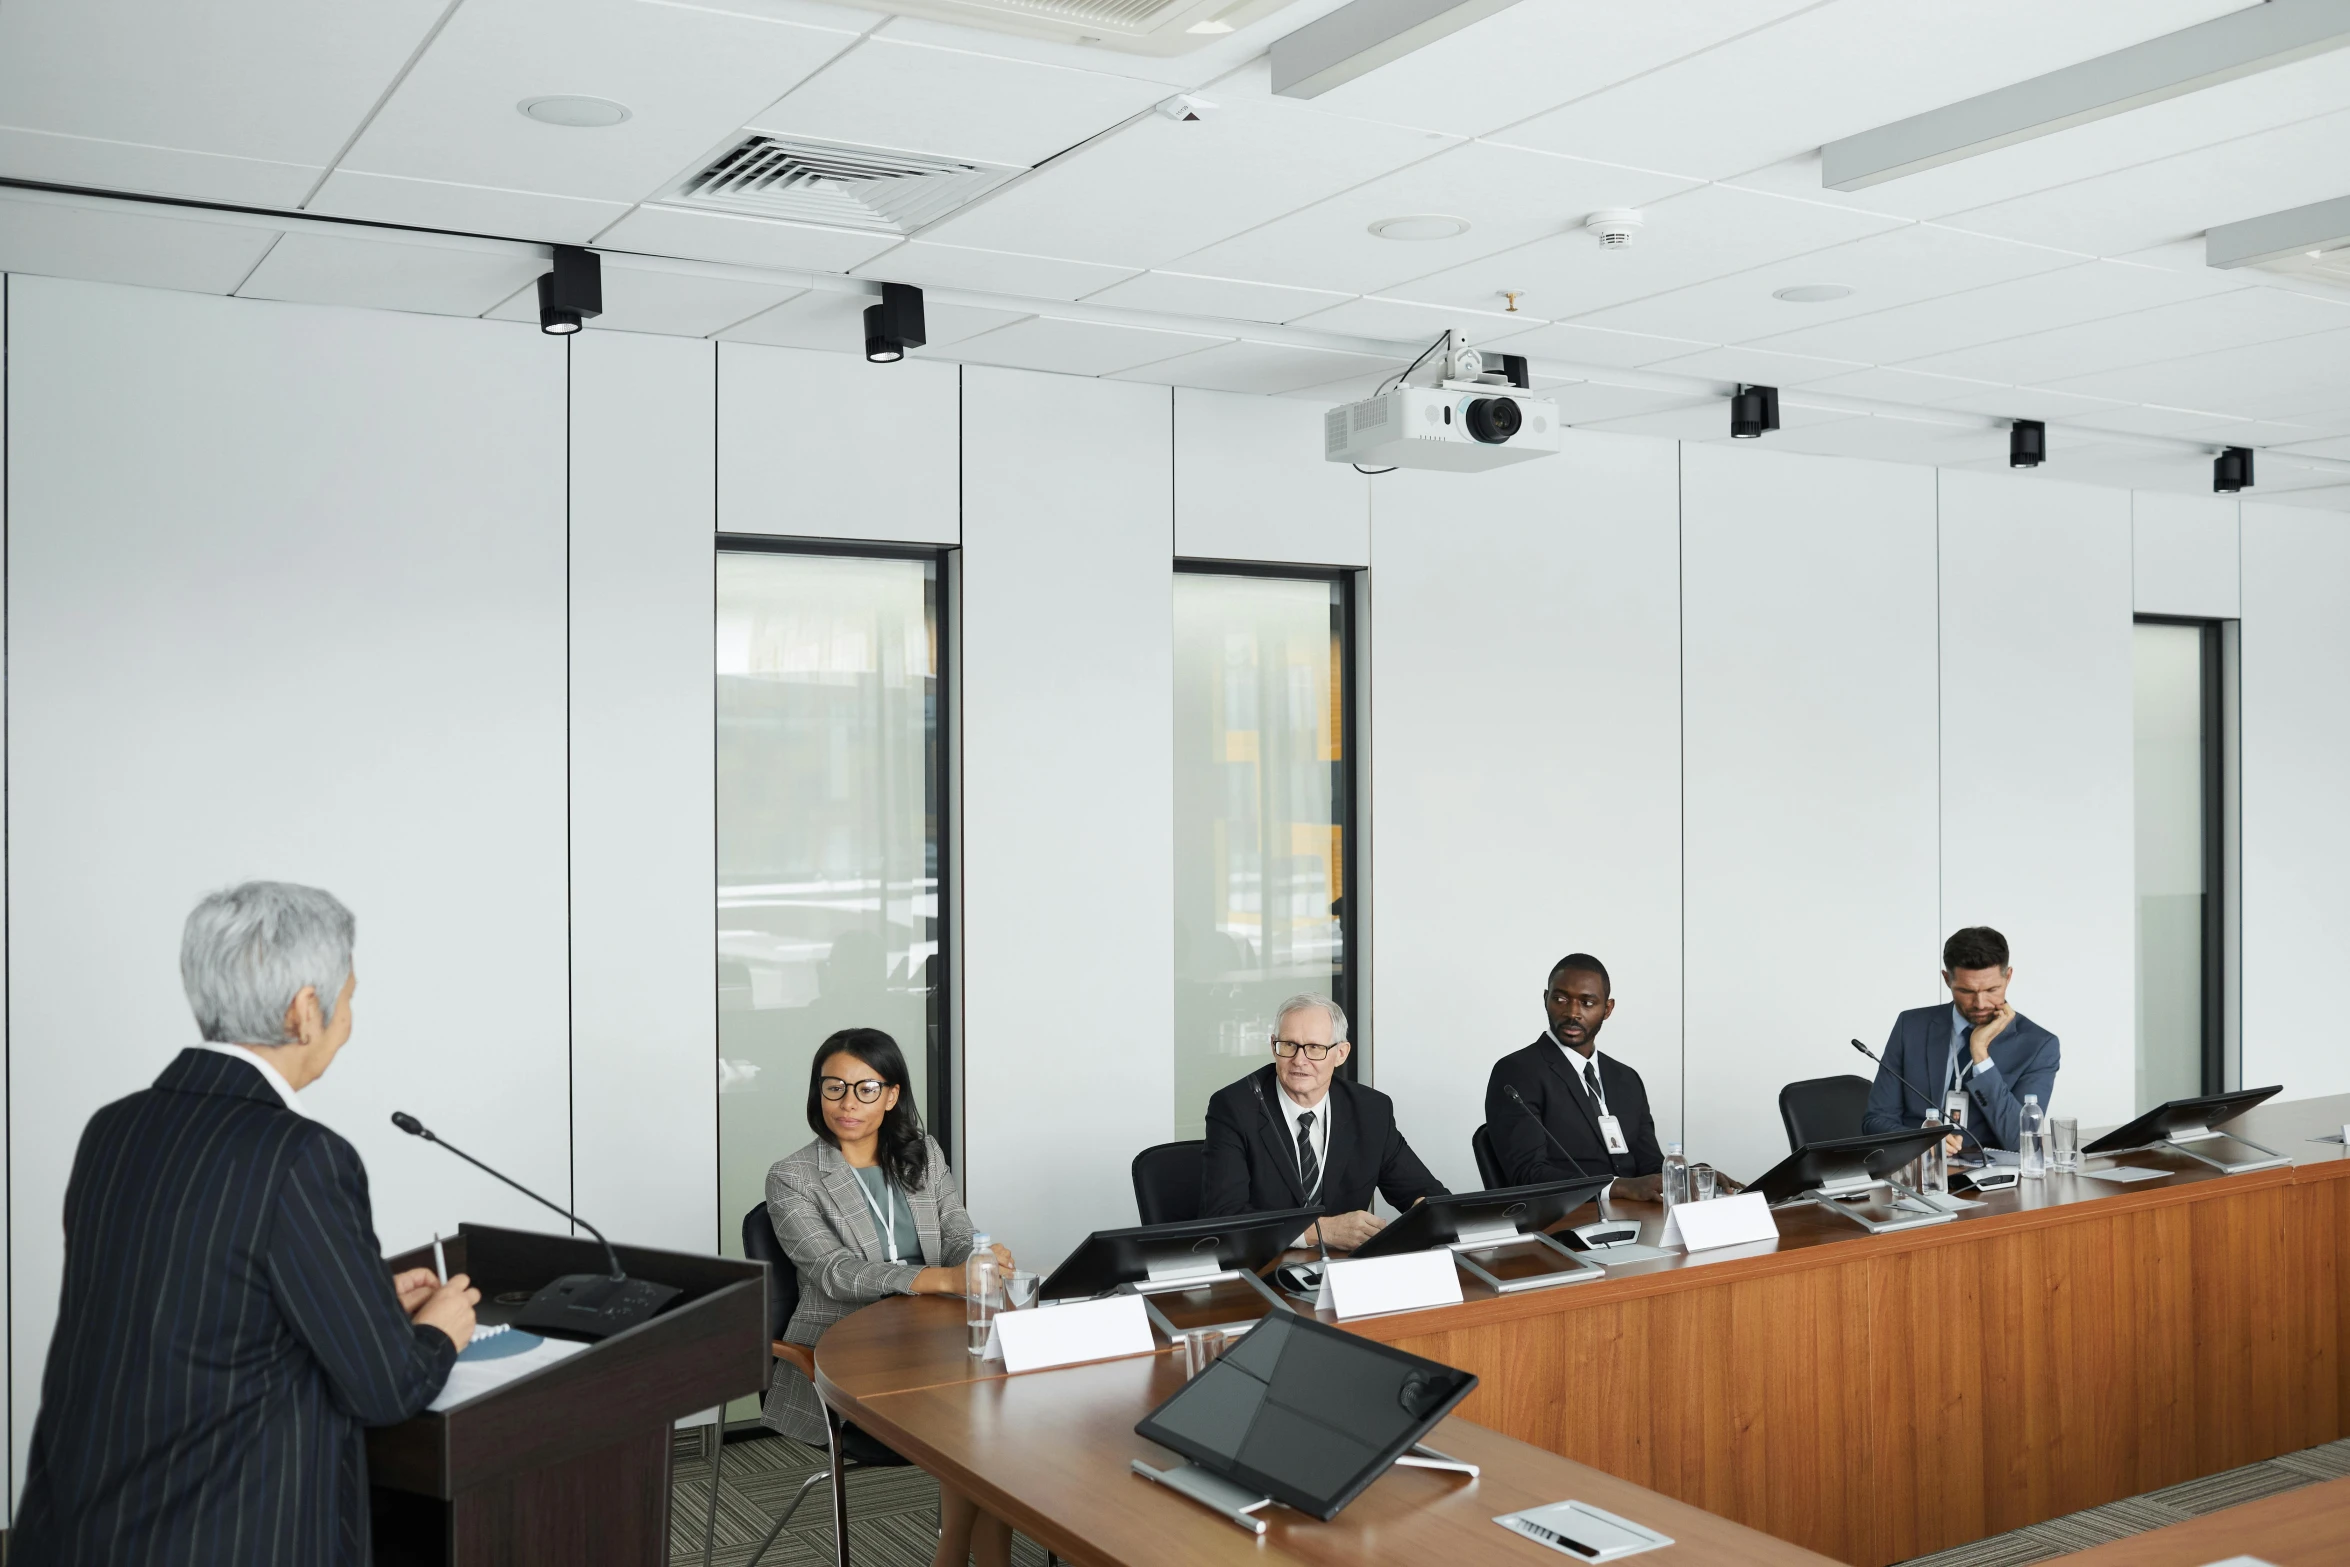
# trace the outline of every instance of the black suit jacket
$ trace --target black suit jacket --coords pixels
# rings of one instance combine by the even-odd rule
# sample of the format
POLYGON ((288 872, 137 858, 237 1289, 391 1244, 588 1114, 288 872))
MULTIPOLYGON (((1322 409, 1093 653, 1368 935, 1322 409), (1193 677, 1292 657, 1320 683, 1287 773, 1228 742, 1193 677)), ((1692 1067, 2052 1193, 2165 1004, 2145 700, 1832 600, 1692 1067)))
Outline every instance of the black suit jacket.
POLYGON ((1598 1125, 1599 1109, 1567 1064, 1563 1049, 1546 1033, 1534 1043, 1502 1058, 1492 1069, 1486 1100, 1486 1125, 1505 1180, 1510 1186, 1573 1179, 1579 1173, 1541 1133, 1545 1126, 1590 1175, 1643 1176, 1661 1171, 1663 1158, 1644 1085, 1637 1071, 1603 1052, 1596 1053, 1609 1111, 1617 1116, 1630 1152, 1616 1156, 1607 1153, 1598 1125), (1513 1085, 1535 1115, 1530 1118, 1504 1091, 1513 1085))
POLYGON ((1308 1198, 1300 1175, 1295 1144, 1276 1099, 1280 1091, 1271 1064, 1213 1094, 1207 1111, 1201 1216, 1213 1217, 1317 1205, 1332 1214, 1368 1209, 1375 1190, 1398 1210, 1446 1191, 1411 1150, 1395 1125, 1392 1102, 1377 1090, 1343 1079, 1334 1079, 1324 1105, 1335 1111, 1328 1125, 1328 1150, 1318 1197, 1308 1198))
POLYGON ((84 1129, 65 1198, 65 1276, 11 1549, 15 1564, 245 1564, 298 1567, 369 1560, 369 1509, 363 1426, 392 1424, 418 1412, 442 1387, 457 1352, 446 1334, 411 1323, 400 1309, 373 1232, 366 1175, 354 1148, 335 1132, 288 1109, 253 1064, 215 1052, 184 1050, 149 1088, 100 1109, 84 1129))

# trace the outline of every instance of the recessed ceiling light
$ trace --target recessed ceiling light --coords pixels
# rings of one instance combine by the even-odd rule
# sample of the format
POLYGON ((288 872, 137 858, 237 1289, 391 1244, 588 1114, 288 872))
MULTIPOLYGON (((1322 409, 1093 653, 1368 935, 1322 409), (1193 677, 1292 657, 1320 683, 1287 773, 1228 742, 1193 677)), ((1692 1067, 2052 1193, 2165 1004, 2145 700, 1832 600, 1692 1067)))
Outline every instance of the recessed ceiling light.
POLYGON ((1851 286, 1839 284, 1796 285, 1774 291, 1773 297, 1782 301, 1797 303, 1822 303, 1843 300, 1855 292, 1851 286))
POLYGON ((1453 216, 1424 214, 1393 217, 1372 223, 1368 227, 1369 233, 1384 239, 1404 241, 1420 241, 1439 240, 1458 236, 1468 231, 1471 226, 1467 220, 1453 216))
POLYGON ((542 123, 569 128, 608 128, 631 119, 631 111, 627 106, 611 100, 588 96, 566 95, 550 95, 523 100, 516 105, 520 113, 542 123))

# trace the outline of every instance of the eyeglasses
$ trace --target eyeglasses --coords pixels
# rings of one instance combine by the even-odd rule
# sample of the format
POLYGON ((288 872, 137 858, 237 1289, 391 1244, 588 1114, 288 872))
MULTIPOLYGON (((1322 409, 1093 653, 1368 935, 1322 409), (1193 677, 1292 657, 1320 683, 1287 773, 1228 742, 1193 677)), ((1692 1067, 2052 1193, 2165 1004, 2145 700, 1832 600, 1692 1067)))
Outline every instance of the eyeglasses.
POLYGON ((1331 1052, 1343 1045, 1343 1041, 1332 1044, 1304 1043, 1276 1038, 1272 1043, 1272 1050, 1275 1056, 1281 1059, 1291 1059, 1302 1052, 1309 1061, 1319 1062, 1327 1058, 1331 1052))
POLYGON ((860 1103, 871 1104, 877 1102, 889 1085, 873 1078, 853 1083, 833 1076, 825 1076, 820 1079, 820 1087, 823 1098, 833 1102, 841 1102, 853 1088, 860 1103))

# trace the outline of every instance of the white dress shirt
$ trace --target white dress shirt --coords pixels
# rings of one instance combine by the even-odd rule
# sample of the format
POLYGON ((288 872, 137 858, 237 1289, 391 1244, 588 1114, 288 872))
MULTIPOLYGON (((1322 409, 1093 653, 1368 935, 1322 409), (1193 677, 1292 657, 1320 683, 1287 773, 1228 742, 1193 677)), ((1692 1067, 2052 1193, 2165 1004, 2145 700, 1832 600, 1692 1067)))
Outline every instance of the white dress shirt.
POLYGON ((196 1048, 245 1060, 257 1069, 288 1109, 299 1115, 307 1116, 295 1090, 270 1061, 257 1052, 243 1045, 230 1043, 198 1042, 196 1048))
POLYGON ((1599 1055, 1595 1048, 1588 1057, 1566 1046, 1552 1031, 1546 1030, 1566 1059, 1570 1071, 1595 1101, 1599 1115, 1605 1115, 1609 1113, 1599 1071, 1599 1055))
POLYGON ((1334 1098, 1326 1089, 1320 1101, 1312 1105, 1299 1105, 1277 1081, 1275 1095, 1286 1118, 1289 1143, 1293 1159, 1301 1117, 1310 1112, 1316 1117, 1308 1135, 1316 1156, 1317 1178, 1314 1187, 1307 1192, 1309 1202, 1315 1197, 1328 1169, 1329 1124, 1334 1098))

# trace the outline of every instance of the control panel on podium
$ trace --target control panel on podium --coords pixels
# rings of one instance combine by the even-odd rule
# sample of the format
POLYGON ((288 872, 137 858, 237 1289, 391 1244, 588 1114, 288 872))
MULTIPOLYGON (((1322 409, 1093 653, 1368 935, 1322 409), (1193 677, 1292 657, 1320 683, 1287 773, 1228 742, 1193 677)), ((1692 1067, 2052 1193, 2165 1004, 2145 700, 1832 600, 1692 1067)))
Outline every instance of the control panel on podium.
MULTIPOLYGON (((465 1224, 443 1247, 448 1271, 467 1273, 481 1293, 477 1322, 490 1332, 479 1336, 430 1410, 403 1423, 368 1433, 373 1543, 377 1567, 471 1567, 475 1564, 659 1567, 667 1559, 671 1437, 676 1420, 761 1389, 768 1362, 764 1267, 752 1262, 618 1245, 610 1256, 597 1240, 465 1224), (548 1326, 530 1311, 556 1280, 606 1273, 614 1257, 628 1278, 671 1290, 656 1313, 616 1331, 548 1326)), ((432 1247, 386 1259, 394 1270, 436 1265, 432 1247)))

